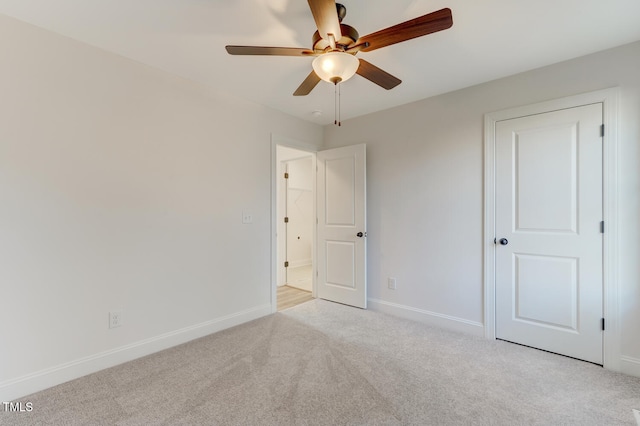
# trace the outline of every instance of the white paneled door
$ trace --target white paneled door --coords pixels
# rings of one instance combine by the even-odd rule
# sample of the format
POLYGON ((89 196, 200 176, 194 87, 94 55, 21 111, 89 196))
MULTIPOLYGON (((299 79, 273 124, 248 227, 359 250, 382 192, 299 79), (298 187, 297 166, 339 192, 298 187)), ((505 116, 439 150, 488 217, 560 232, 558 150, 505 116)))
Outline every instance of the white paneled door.
POLYGON ((365 309, 367 305, 366 266, 366 145, 356 145, 323 151, 317 153, 317 193, 318 201, 317 205, 318 225, 317 232, 318 240, 317 261, 318 265, 317 290, 317 297, 365 309))
POLYGON ((602 104, 595 104, 496 122, 496 338, 503 339, 603 365, 603 239, 601 223, 603 217, 602 148, 601 126, 603 121, 602 104))

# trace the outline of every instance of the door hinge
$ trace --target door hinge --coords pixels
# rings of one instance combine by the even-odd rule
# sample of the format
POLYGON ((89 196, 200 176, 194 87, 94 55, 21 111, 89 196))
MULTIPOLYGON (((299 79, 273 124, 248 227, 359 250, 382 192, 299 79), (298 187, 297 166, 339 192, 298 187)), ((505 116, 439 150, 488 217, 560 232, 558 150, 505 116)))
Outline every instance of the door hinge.
POLYGON ((285 268, 289 267, 289 262, 287 261, 284 262, 284 266, 285 268))
POLYGON ((600 127, 600 136, 603 137, 604 137, 605 133, 605 126, 603 123, 600 127))
POLYGON ((284 178, 287 179, 289 178, 289 173, 285 172, 284 174, 284 178))
POLYGON ((600 223, 600 233, 604 234, 605 230, 605 223, 606 222, 602 221, 600 223))
POLYGON ((284 223, 288 223, 289 222, 289 218, 287 217, 284 218, 284 223))
POLYGON ((604 331, 605 329, 605 318, 601 318, 601 330, 604 331))

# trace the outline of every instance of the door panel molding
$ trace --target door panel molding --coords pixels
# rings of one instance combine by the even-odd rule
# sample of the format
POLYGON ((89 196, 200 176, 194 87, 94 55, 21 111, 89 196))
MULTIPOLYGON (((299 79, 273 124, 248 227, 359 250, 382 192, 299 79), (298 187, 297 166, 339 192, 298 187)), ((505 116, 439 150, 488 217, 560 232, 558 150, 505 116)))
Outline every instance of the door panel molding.
POLYGON ((603 259, 604 315, 606 319, 606 329, 604 333, 604 368, 620 372, 622 363, 619 302, 618 263, 618 179, 617 175, 618 149, 618 116, 619 88, 611 88, 516 108, 512 108, 486 114, 484 121, 484 229, 483 240, 484 262, 484 333, 486 338, 494 340, 496 336, 496 288, 495 284, 496 268, 496 246, 493 239, 497 237, 495 220, 496 184, 495 166, 496 162, 496 123, 500 121, 599 103, 603 104, 604 139, 603 148, 603 215, 606 226, 603 248, 603 259))

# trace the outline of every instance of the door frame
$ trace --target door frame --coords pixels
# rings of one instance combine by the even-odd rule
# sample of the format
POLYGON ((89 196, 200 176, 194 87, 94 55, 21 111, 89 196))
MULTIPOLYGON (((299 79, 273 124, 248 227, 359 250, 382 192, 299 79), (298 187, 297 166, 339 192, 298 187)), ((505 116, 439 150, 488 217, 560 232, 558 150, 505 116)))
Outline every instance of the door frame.
MULTIPOLYGON (((277 313, 277 289, 278 253, 278 240, 277 236, 278 226, 278 218, 277 213, 278 201, 277 197, 278 189, 278 166, 279 160, 277 154, 277 146, 282 146, 302 151, 308 152, 312 159, 312 170, 316 170, 316 154, 319 148, 316 146, 278 135, 272 134, 271 137, 271 277, 270 281, 271 287, 271 313, 277 313)), ((314 272, 317 265, 316 251, 317 229, 314 225, 312 236, 312 262, 314 272)), ((316 173, 312 173, 313 201, 313 211, 317 211, 316 188, 316 173)), ((316 276, 315 271, 312 275, 312 297, 317 298, 316 281, 316 276)))
POLYGON ((505 120, 598 103, 603 103, 604 136, 603 141, 603 219, 605 223, 605 231, 603 241, 603 309, 606 325, 603 342, 604 368, 621 372, 621 337, 619 303, 618 262, 618 120, 619 87, 606 89, 520 107, 512 108, 485 114, 484 121, 484 221, 483 243, 484 263, 484 330, 486 338, 492 340, 496 339, 495 298, 496 294, 495 277, 496 270, 495 221, 495 171, 496 123, 505 120))

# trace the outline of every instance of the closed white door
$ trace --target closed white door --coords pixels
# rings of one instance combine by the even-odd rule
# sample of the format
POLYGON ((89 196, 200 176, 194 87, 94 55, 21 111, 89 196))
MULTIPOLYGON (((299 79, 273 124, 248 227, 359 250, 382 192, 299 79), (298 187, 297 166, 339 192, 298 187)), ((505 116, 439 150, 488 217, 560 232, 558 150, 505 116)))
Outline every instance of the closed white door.
POLYGON ((318 196, 317 207, 318 224, 317 233, 318 238, 317 261, 318 265, 317 294, 319 298, 333 301, 365 309, 367 304, 366 257, 366 145, 356 145, 323 151, 317 153, 317 192, 318 196))
POLYGON ((502 339, 600 364, 603 364, 603 239, 601 229, 603 214, 602 191, 602 103, 496 122, 496 337, 502 339))

